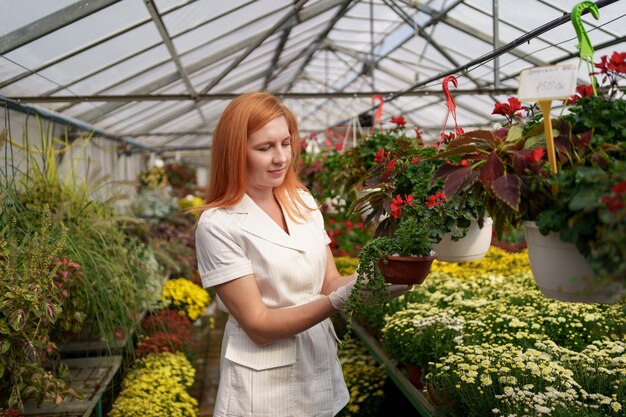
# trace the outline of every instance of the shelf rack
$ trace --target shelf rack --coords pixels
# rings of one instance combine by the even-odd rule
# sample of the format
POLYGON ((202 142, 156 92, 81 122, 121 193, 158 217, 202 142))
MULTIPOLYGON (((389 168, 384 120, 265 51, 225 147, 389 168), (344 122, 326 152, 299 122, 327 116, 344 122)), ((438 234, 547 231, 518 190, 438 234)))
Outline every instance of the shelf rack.
POLYGON ((367 333, 363 326, 353 321, 352 325, 352 329, 358 337, 365 345, 378 362, 383 365, 390 378, 407 399, 419 413, 423 417, 434 417, 434 410, 432 405, 422 392, 418 390, 387 356, 376 339, 367 333))
POLYGON ((48 417, 57 416, 90 417, 95 410, 96 417, 102 417, 102 408, 101 397, 122 364, 122 356, 104 356, 100 357, 69 359, 62 360, 67 366, 72 377, 71 382, 72 388, 84 395, 82 399, 75 398, 70 396, 67 397, 57 406, 46 401, 39 408, 32 399, 25 403, 24 416, 48 417))

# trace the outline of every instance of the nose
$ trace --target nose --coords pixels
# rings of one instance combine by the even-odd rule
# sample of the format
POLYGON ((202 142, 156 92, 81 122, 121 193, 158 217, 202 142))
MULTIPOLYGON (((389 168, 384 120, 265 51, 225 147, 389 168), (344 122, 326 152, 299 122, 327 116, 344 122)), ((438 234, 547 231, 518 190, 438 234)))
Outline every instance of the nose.
POLYGON ((285 165, 289 160, 291 156, 291 151, 290 147, 288 147, 278 146, 273 154, 273 158, 272 161, 274 165, 281 166, 285 165))

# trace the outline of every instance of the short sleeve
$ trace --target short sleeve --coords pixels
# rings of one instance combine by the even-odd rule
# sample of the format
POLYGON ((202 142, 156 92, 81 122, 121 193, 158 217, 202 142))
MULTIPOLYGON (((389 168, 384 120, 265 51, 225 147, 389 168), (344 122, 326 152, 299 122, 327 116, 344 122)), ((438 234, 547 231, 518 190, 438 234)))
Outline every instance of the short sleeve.
POLYGON ((310 207, 315 207, 315 209, 310 213, 316 226, 320 231, 323 235, 324 239, 324 244, 327 245, 331 243, 331 240, 326 231, 323 216, 321 212, 317 207, 319 206, 311 194, 301 191, 301 196, 306 205, 310 207))
POLYGON ((202 283, 204 288, 212 287, 253 273, 252 263, 227 227, 229 223, 224 221, 218 221, 221 216, 203 215, 196 228, 196 250, 198 266, 202 283))

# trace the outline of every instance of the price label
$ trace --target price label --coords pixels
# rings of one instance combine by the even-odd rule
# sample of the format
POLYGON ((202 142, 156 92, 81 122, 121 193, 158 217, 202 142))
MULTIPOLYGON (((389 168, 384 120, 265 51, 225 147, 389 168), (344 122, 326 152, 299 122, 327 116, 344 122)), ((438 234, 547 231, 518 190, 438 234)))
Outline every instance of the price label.
POLYGON ((520 75, 520 82, 518 92, 518 99, 525 102, 568 98, 574 94, 576 89, 577 67, 571 63, 567 65, 561 65, 538 67, 523 70, 520 75))

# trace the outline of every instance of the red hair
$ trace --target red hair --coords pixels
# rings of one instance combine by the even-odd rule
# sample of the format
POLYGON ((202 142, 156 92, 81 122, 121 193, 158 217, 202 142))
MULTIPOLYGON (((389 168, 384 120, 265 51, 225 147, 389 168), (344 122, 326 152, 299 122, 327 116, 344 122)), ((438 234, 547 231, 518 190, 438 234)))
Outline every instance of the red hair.
POLYGON ((208 190, 206 198, 207 204, 199 209, 232 207, 242 199, 247 189, 247 145, 249 135, 259 130, 272 120, 281 116, 285 117, 291 137, 291 144, 292 159, 282 184, 275 189, 275 195, 285 209, 292 220, 305 219, 305 215, 300 210, 300 206, 308 207, 299 195, 298 190, 307 188, 298 180, 295 168, 300 151, 300 137, 296 119, 290 111, 273 95, 265 92, 251 92, 239 96, 230 102, 220 117, 213 136, 211 156, 211 166, 208 190))

